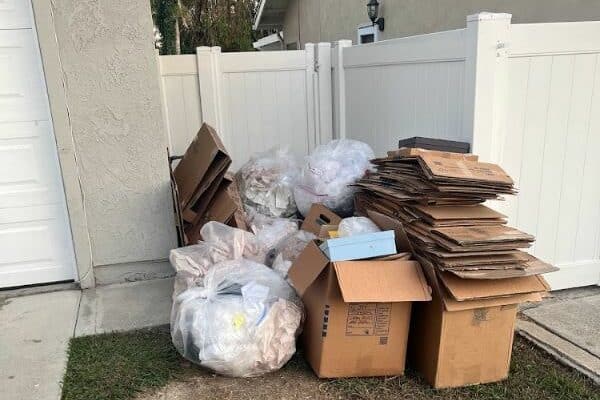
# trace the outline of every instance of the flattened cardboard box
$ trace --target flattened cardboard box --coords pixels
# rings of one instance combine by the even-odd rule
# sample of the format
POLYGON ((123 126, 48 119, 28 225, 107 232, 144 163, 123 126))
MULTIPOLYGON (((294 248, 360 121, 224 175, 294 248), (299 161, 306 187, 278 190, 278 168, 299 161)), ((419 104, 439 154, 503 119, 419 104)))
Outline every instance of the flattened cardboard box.
MULTIPOLYGON (((412 301, 427 301, 431 300, 430 291, 418 262, 404 259, 331 262, 318 247, 317 242, 313 240, 302 252, 289 271, 289 279, 305 303, 307 318, 302 336, 306 358, 318 377, 382 376, 401 375, 404 371, 412 301)), ((400 225, 393 220, 378 214, 374 220, 382 228, 395 230, 397 251, 410 250, 407 239, 400 225)))
POLYGON ((469 294, 464 282, 457 282, 451 278, 444 285, 437 277, 433 265, 426 259, 418 258, 432 288, 433 302, 416 304, 413 312, 409 342, 409 364, 425 377, 428 382, 436 388, 447 388, 500 381, 507 378, 510 364, 517 308, 519 303, 530 301, 540 301, 542 293, 549 289, 542 278, 536 277, 522 281, 510 281, 494 283, 492 292, 499 297, 490 297, 489 287, 479 288, 476 281, 468 281, 473 288, 469 294), (458 300, 451 295, 450 290, 463 300, 458 300))
POLYGON ((196 218, 195 214, 186 213, 186 210, 192 207, 200 198, 215 180, 220 181, 231 163, 231 160, 220 139, 215 130, 211 127, 204 123, 179 163, 173 171, 173 175, 178 187, 179 201, 180 207, 183 212, 183 218, 189 222, 194 222, 189 218, 196 218))

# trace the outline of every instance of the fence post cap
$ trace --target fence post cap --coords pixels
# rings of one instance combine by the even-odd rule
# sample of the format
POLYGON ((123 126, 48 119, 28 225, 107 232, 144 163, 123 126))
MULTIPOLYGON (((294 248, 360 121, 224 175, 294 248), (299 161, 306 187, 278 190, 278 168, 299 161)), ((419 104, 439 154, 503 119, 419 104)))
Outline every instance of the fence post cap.
POLYGON ((501 13, 483 12, 479 12, 481 13, 474 14, 467 16, 467 22, 485 21, 494 20, 509 20, 512 18, 512 14, 508 13, 501 13))

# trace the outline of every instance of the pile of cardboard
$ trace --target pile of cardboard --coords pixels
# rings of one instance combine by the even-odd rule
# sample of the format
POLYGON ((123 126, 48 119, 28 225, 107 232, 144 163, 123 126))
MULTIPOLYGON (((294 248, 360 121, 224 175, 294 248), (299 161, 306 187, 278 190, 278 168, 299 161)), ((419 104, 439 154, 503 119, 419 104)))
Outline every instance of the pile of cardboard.
POLYGON ((510 194, 516 192, 511 178, 497 165, 477 161, 476 156, 416 149, 402 149, 385 158, 374 160, 378 170, 361 180, 357 185, 363 189, 356 197, 356 208, 364 214, 368 208, 396 218, 401 221, 418 253, 429 260, 439 271, 442 276, 452 274, 464 279, 498 279, 529 276, 555 271, 556 268, 520 250, 531 246, 534 240, 533 236, 507 226, 505 216, 481 204, 486 199, 497 199, 502 194, 510 194))
POLYGON ((535 237, 507 226, 505 216, 480 203, 489 199, 500 199, 502 195, 516 193, 512 179, 497 165, 479 162, 476 156, 416 149, 403 149, 389 153, 388 157, 374 160, 378 171, 365 177, 356 185, 361 188, 355 199, 357 213, 367 215, 375 210, 401 222, 433 290, 433 302, 419 304, 414 313, 411 331, 410 359, 415 367, 436 387, 450 387, 496 381, 506 378, 510 362, 514 324, 518 304, 527 301, 538 301, 549 288, 540 274, 557 269, 520 250, 530 246, 535 237))
POLYGON ((196 243, 200 238, 200 230, 207 221, 217 221, 236 226, 244 223, 241 215, 241 207, 235 184, 231 184, 234 178, 226 172, 231 164, 231 160, 215 130, 207 124, 203 124, 198 133, 171 173, 172 188, 176 214, 176 223, 180 245, 186 245, 196 243))

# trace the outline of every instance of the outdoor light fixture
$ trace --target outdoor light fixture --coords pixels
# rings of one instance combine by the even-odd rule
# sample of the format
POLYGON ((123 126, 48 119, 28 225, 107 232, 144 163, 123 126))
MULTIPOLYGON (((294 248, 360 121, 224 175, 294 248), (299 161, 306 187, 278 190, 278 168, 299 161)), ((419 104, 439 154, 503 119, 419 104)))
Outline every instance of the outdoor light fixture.
POLYGON ((379 8, 380 3, 376 0, 370 0, 367 4, 367 9, 368 15, 373 24, 378 26, 380 31, 384 31, 384 18, 382 17, 378 18, 379 8))

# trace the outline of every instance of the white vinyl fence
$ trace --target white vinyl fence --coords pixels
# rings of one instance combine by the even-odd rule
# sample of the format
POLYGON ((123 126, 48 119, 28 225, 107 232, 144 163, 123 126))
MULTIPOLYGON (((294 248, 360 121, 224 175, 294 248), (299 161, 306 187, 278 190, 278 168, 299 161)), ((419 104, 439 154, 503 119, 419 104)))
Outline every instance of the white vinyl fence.
POLYGON ((172 154, 182 154, 203 120, 217 127, 238 168, 253 153, 278 145, 289 145, 299 156, 334 137, 355 138, 369 143, 379 156, 397 145, 398 139, 420 136, 468 141, 481 160, 499 163, 515 179, 520 192, 518 196, 492 205, 509 216, 510 224, 536 235, 537 241, 531 251, 539 257, 562 268, 547 277, 553 289, 600 284, 600 158, 594 154, 600 147, 600 22, 533 24, 511 24, 511 14, 483 13, 467 17, 466 28, 354 46, 348 41, 311 45, 299 51, 220 54, 219 48, 199 48, 196 55, 160 56, 161 78, 172 154))
POLYGON ((331 140, 332 135, 330 43, 322 43, 317 46, 309 44, 305 50, 264 52, 222 53, 218 47, 199 47, 196 55, 161 56, 159 60, 165 111, 168 127, 171 155, 182 155, 202 122, 207 122, 217 129, 233 160, 233 168, 237 169, 253 154, 277 146, 287 146, 298 155, 305 155, 318 144, 331 140))
POLYGON ((511 15, 483 13, 467 17, 467 28, 392 40, 366 45, 350 47, 343 41, 334 50, 333 64, 336 135, 366 141, 379 154, 397 146, 398 139, 419 136, 468 141, 481 160, 499 163, 514 178, 521 193, 504 201, 493 205, 509 216, 510 224, 537 236, 532 252, 539 257, 560 267, 561 271, 548 275, 549 283, 556 289, 600 283, 600 158, 595 154, 600 147, 600 22, 533 24, 510 24, 511 15))

